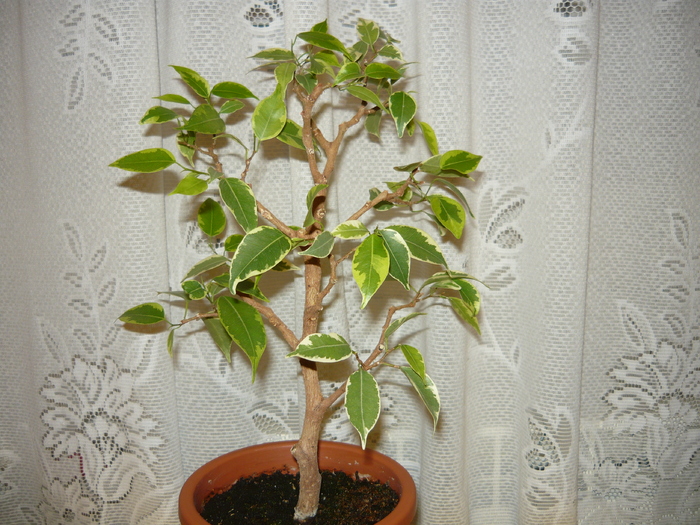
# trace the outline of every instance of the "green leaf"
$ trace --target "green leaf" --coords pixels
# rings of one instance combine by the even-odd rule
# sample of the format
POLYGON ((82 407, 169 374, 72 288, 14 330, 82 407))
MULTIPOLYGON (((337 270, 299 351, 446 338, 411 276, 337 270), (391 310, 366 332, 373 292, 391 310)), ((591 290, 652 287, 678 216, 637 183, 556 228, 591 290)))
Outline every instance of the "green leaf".
POLYGON ((420 162, 415 162, 413 163, 401 166, 397 166, 393 168, 394 170, 402 172, 413 172, 415 169, 420 167, 422 163, 420 162))
POLYGON ((274 71, 274 74, 279 86, 282 93, 284 93, 288 85, 292 80, 294 76, 296 65, 292 63, 284 63, 277 66, 274 71))
POLYGON ((110 164, 109 166, 118 168, 127 171, 145 173, 152 173, 160 171, 170 166, 176 162, 175 158, 170 151, 160 148, 153 148, 143 150, 124 156, 110 164))
POLYGON ((390 260, 389 271, 389 275, 399 282, 406 290, 410 289, 409 275, 410 273, 410 252, 405 242, 399 233, 393 230, 386 229, 379 232, 384 241, 390 260))
POLYGON ((315 239, 312 245, 308 249, 303 252, 303 255, 308 256, 312 256, 320 259, 328 256, 333 249, 335 238, 332 233, 328 231, 323 231, 315 239))
POLYGON ((378 55, 403 62, 404 58, 402 53, 397 47, 392 44, 386 44, 379 50, 378 55))
POLYGON ((164 309, 159 303, 149 302, 131 308, 122 314, 119 318, 122 322, 141 325, 148 325, 157 323, 166 320, 164 309))
POLYGON ((324 33, 328 32, 328 26, 327 19, 314 25, 311 30, 313 32, 320 32, 324 33))
POLYGON ((376 292, 387 277, 389 269, 390 261, 388 253, 383 240, 378 234, 371 234, 358 246, 353 257, 352 266, 353 277, 359 287, 363 300, 360 308, 364 308, 370 299, 376 292))
POLYGON ((402 91, 399 91, 392 94, 389 99, 389 111, 395 121, 397 129, 398 136, 402 137, 407 125, 413 118, 416 112, 417 106, 415 101, 411 95, 402 91))
POLYGON ((256 107, 251 118, 251 122, 252 128, 257 138, 261 141, 267 140, 276 137, 283 129, 287 121, 287 111, 283 93, 277 88, 274 93, 260 102, 256 107))
POLYGON ((221 296, 217 302, 217 307, 222 325, 233 340, 247 355, 252 365, 252 381, 254 382, 259 361, 265 350, 267 341, 265 329, 261 315, 254 307, 235 297, 221 296))
POLYGON ((222 105, 219 111, 220 114, 230 114, 235 112, 241 109, 246 105, 239 100, 229 100, 222 105))
POLYGON ((347 221, 340 224, 331 232, 335 237, 339 237, 345 239, 356 239, 361 238, 370 233, 369 230, 358 220, 350 220, 352 221, 347 221))
POLYGON ((256 199, 250 187, 243 180, 236 178, 222 178, 219 182, 219 192, 222 199, 227 208, 231 211, 239 225, 248 233, 258 225, 257 206, 256 199))
POLYGON ((327 33, 318 31, 312 31, 300 33, 296 36, 314 46, 333 51, 341 52, 345 56, 350 57, 348 50, 345 47, 337 38, 327 33))
POLYGON ((295 122, 288 119, 282 131, 276 137, 276 139, 292 147, 303 150, 306 149, 303 142, 302 128, 295 122))
POLYGON ((217 110, 209 104, 202 104, 195 109, 185 125, 177 129, 188 131, 193 131, 204 134, 220 134, 225 133, 226 127, 217 110))
MULTIPOLYGON (((385 211, 395 207, 395 204, 389 201, 381 201, 374 205, 374 209, 381 211, 385 211)), ((369 200, 372 201, 381 194, 380 190, 376 188, 371 188, 369 191, 369 200)))
POLYGON ((201 194, 208 189, 208 185, 207 181, 200 179, 196 173, 190 173, 183 178, 178 184, 174 190, 170 192, 170 195, 179 194, 192 196, 201 194))
POLYGON ((221 233, 226 228, 226 217, 223 209, 219 203, 211 198, 208 198, 199 206, 197 218, 200 229, 208 236, 215 237, 221 233))
POLYGON ((206 272, 219 267, 229 262, 229 258, 219 255, 211 255, 201 260, 190 268, 182 280, 184 281, 193 278, 206 272))
POLYGON ((357 25, 357 31, 360 37, 360 40, 371 46, 376 42, 379 37, 380 32, 380 28, 375 22, 360 18, 359 17, 357 25))
POLYGON ((441 178, 437 178, 433 181, 445 187, 453 193, 465 207, 470 216, 473 218, 474 216, 465 197, 461 191, 453 184, 447 180, 441 178))
POLYGON ((347 80, 353 80, 364 76, 359 65, 355 62, 350 61, 343 64, 339 70, 335 78, 334 85, 337 85, 347 80))
POLYGON ((178 114, 171 110, 167 108, 160 106, 154 106, 147 110, 143 117, 141 119, 139 123, 142 124, 150 124, 167 122, 177 118, 178 114))
POLYGON ((159 96, 153 98, 168 102, 174 103, 185 104, 191 104, 191 102, 186 98, 180 95, 174 94, 167 94, 159 96))
POLYGON ((282 272, 299 270, 299 268, 286 259, 284 259, 272 268, 272 271, 282 272))
POLYGON ((375 105, 385 111, 384 105, 376 93, 365 87, 362 86, 350 85, 345 88, 345 89, 349 94, 355 97, 368 102, 375 105))
POLYGON ((482 157, 462 150, 450 150, 442 155, 440 162, 440 169, 444 171, 455 171, 463 175, 473 172, 477 168, 482 157))
POLYGON ((419 125, 422 131, 425 140, 432 155, 439 155, 439 148, 437 138, 435 133, 432 127, 426 122, 418 121, 418 125, 419 125))
MULTIPOLYGON (((269 302, 269 299, 265 296, 252 279, 248 279, 239 283, 237 287, 237 292, 249 295, 258 299, 264 302, 269 302)), ((221 277, 227 277, 226 275, 221 277)), ((226 282, 226 287, 228 284, 226 282)))
POLYGON ((226 81, 216 84, 212 89, 211 94, 215 96, 227 99, 258 98, 245 86, 239 83, 226 81))
POLYGON ((440 164, 442 155, 436 155, 432 157, 421 163, 420 167, 422 171, 430 174, 437 175, 441 173, 441 169, 440 164))
POLYGON ((173 354, 173 350, 174 336, 176 328, 174 328, 170 330, 166 343, 166 347, 169 355, 171 358, 173 354))
POLYGON ((224 249, 228 252, 235 252, 242 240, 244 236, 240 234, 232 234, 225 239, 224 245, 224 249))
POLYGON ((200 75, 196 72, 186 67, 170 65, 180 76, 185 83, 189 86, 200 96, 206 99, 209 97, 210 91, 208 82, 200 75))
POLYGON ((402 74, 394 68, 386 64, 378 63, 370 63, 365 69, 365 75, 370 78, 377 79, 383 79, 396 80, 402 77, 402 74))
POLYGON ((374 135, 380 137, 381 124, 381 120, 384 114, 382 111, 375 111, 366 115, 364 124, 365 128, 369 133, 374 135))
POLYGON ((177 135, 177 146, 179 151, 189 162, 190 166, 194 167, 193 157, 196 152, 195 146, 196 140, 196 133, 192 132, 184 132, 180 131, 177 135))
POLYGON ((231 351, 232 339, 224 327, 219 318, 204 318, 203 321, 212 339, 229 363, 231 362, 231 351))
POLYGON ((329 186, 326 184, 317 184, 310 189, 306 196, 307 214, 305 218, 303 226, 307 227, 314 223, 313 210, 313 203, 315 199, 321 191, 325 190, 329 186))
POLYGON ((296 81, 310 94, 313 90, 317 84, 317 78, 315 74, 308 73, 310 74, 297 74, 295 77, 296 81))
POLYGON ((326 363, 343 361, 354 354, 348 342, 341 335, 334 333, 325 334, 317 333, 309 335, 300 342, 295 350, 285 357, 297 357, 316 362, 326 363))
POLYGON ((414 347, 406 344, 402 344, 397 346, 402 352, 412 370, 419 376, 423 382, 425 379, 425 364, 424 359, 420 351, 414 347))
POLYGON ((195 300, 200 300, 205 298, 207 291, 203 284, 198 281, 194 280, 188 280, 181 283, 183 289, 190 299, 195 300))
POLYGON ((456 281, 459 286, 460 298, 467 303, 475 316, 480 311, 481 299, 478 290, 470 283, 462 279, 456 279, 456 281))
POLYGON ((233 294, 239 282, 272 269, 278 263, 288 254, 292 247, 291 239, 278 230, 268 226, 260 226, 250 231, 246 235, 233 256, 231 263, 229 287, 233 294))
POLYGON ((254 58, 276 62, 291 61, 295 61, 295 56, 293 52, 289 49, 277 48, 268 48, 253 55, 252 58, 254 58))
POLYGON ((461 236, 466 222, 466 214, 463 207, 455 200, 442 195, 430 195, 428 198, 431 208, 439 222, 453 234, 458 240, 461 236))
POLYGON ((434 429, 436 429, 440 411, 440 400, 437 388, 433 381, 426 373, 423 379, 410 367, 401 367, 401 369, 409 380, 412 385, 417 392, 433 419, 434 423, 434 429))
POLYGON ((357 62, 368 53, 369 47, 366 43, 362 41, 358 41, 349 50, 352 56, 348 58, 356 62, 357 62))
POLYGON ((472 306, 461 298, 457 297, 447 297, 455 313, 469 324, 480 334, 480 329, 476 314, 472 306))
POLYGON ((410 320, 418 316, 427 315, 422 312, 412 312, 406 316, 392 321, 385 333, 384 336, 385 341, 405 323, 410 320))
POLYGON ((350 421, 360 435, 363 449, 366 447, 366 440, 369 433, 375 426, 381 411, 381 404, 379 388, 377 383, 373 376, 364 369, 360 368, 349 376, 347 383, 345 399, 345 405, 347 414, 350 421))
POLYGON ((406 225, 394 225, 387 228, 398 232, 404 240, 413 258, 426 262, 441 265, 447 267, 447 263, 442 253, 438 244, 424 231, 415 227, 406 225))

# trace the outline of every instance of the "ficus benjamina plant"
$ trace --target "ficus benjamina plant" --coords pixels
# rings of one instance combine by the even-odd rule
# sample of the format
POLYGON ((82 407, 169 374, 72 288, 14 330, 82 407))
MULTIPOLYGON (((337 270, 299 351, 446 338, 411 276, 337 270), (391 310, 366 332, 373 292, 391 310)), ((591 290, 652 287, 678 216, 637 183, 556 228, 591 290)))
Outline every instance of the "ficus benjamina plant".
POLYGON ((349 47, 328 32, 327 22, 318 23, 309 31, 297 34, 289 48, 266 49, 251 57, 259 62, 255 69, 274 74, 274 91, 261 99, 241 83, 226 81, 213 86, 192 68, 172 66, 190 90, 191 98, 172 93, 155 98, 175 106, 175 110, 159 105, 147 110, 140 124, 169 124, 177 129, 176 146, 180 160, 168 149, 152 148, 125 155, 110 165, 130 172, 153 173, 176 167, 183 176, 171 194, 194 197, 210 189, 218 198, 199 198, 197 221, 202 233, 212 240, 226 236, 222 247, 211 243, 211 254, 192 266, 181 281, 181 290, 167 292, 185 302, 185 318, 178 322, 168 320, 162 305, 153 301, 130 308, 119 319, 125 323, 145 325, 163 323, 169 327, 168 351, 172 353, 174 333, 186 323, 201 321, 228 362, 234 349, 240 348, 250 361, 253 381, 267 342, 266 323, 278 332, 290 348, 287 356, 299 362, 305 390, 305 415, 300 438, 292 451, 300 470, 300 491, 294 518, 301 522, 316 514, 321 481, 316 453, 324 416, 336 403, 344 401, 349 420, 359 434, 363 448, 380 415, 380 389, 373 373, 380 366, 392 368, 412 386, 437 425, 440 408, 438 389, 426 370, 421 350, 400 341, 396 334, 403 324, 425 313, 415 309, 419 304, 443 303, 478 332, 480 296, 471 275, 450 269, 437 241, 415 223, 428 216, 440 234, 461 237, 471 210, 456 183, 470 177, 482 158, 463 150, 440 151, 433 127, 418 118, 415 96, 402 88, 408 67, 396 41, 374 22, 360 19, 357 25, 358 41, 349 47), (378 137, 383 119, 388 120, 400 139, 420 131, 430 153, 428 158, 395 167, 394 181, 386 183, 386 188, 368 188, 368 200, 341 223, 328 224, 326 195, 341 175, 335 168, 349 129, 362 123, 367 132, 378 137), (362 355, 339 333, 318 332, 324 302, 341 278, 340 266, 347 261, 360 294, 363 309, 386 280, 399 282, 407 297, 388 307, 373 350, 362 355), (247 178, 252 162, 264 160, 260 151, 266 141, 278 141, 302 151, 311 175, 305 205, 308 212, 302 224, 287 224, 259 200, 247 178), (265 274, 284 270, 303 275, 305 295, 302 330, 298 335, 279 317, 261 288, 265 274), (334 363, 353 359, 355 369, 340 386, 324 394, 318 372, 319 363, 334 363), (317 125, 319 106, 334 103, 353 106, 353 110, 332 134, 317 125), (245 140, 227 132, 227 118, 234 113, 248 115, 252 132, 245 140), (392 209, 402 222, 369 230, 367 222, 378 212, 392 209), (435 267, 435 272, 420 284, 411 279, 411 266, 415 261, 435 267), (221 150, 227 147, 240 148, 238 156, 226 155, 232 166, 224 166, 221 150), (198 303, 196 315, 187 314, 192 303, 198 303), (300 114, 292 114, 291 107, 301 108, 300 114))

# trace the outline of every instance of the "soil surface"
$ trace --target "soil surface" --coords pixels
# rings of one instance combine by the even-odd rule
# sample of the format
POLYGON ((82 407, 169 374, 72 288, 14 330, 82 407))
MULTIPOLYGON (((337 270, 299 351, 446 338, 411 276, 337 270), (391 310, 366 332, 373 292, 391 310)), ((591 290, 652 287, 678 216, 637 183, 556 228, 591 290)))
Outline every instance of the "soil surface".
MULTIPOLYGON (((243 478, 226 491, 213 496, 205 505, 202 515, 205 520, 212 525, 300 525, 293 518, 298 492, 298 475, 278 472, 253 477, 243 478)), ((342 472, 322 471, 322 487, 319 509, 316 517, 306 522, 307 525, 373 525, 388 515, 398 504, 399 497, 388 485, 370 480, 356 479, 342 472)))

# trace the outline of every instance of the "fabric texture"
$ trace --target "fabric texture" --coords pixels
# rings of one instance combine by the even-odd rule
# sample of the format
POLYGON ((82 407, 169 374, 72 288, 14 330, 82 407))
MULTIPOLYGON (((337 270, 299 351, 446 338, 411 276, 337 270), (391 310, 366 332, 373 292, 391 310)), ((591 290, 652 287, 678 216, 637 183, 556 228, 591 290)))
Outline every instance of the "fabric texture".
MULTIPOLYGON (((158 94, 187 92, 169 64, 191 67, 213 82, 237 80, 262 93, 271 89, 266 76, 252 72, 248 57, 267 47, 286 47, 295 34, 324 19, 344 42, 354 42, 357 18, 373 19, 399 41, 410 66, 421 118, 433 124, 442 150, 461 148, 485 156, 475 180, 465 192, 476 217, 461 242, 447 241, 444 251, 451 268, 466 271, 483 279, 482 336, 457 324, 450 310, 435 309, 417 321, 407 342, 421 348, 442 399, 441 422, 434 433, 430 417, 406 386, 390 380, 382 384, 382 417, 367 444, 395 458, 411 471, 420 491, 416 525, 582 524, 700 524, 700 161, 700 3, 695 0, 568 1, 414 0, 5 0, 0 3, 0 178, 0 280, 6 298, 0 305, 0 522, 7 524, 177 524, 177 495, 186 476, 211 458, 245 445, 297 437, 304 394, 296 364, 285 359, 286 345, 273 331, 255 383, 250 383, 249 364, 239 351, 230 366, 200 328, 177 340, 172 359, 166 351, 166 332, 133 332, 115 321, 124 310, 178 284, 186 269, 210 251, 196 227, 196 208, 186 199, 170 195, 178 174, 128 175, 106 166, 128 152, 174 144, 174 134, 136 124, 158 94)), ((356 190, 392 179, 393 167, 427 157, 420 137, 400 141, 385 130, 380 143, 359 134, 347 143, 337 169, 344 177, 329 199, 330 215, 342 219, 368 199, 356 190)), ((290 223, 302 223, 311 176, 299 157, 282 144, 265 148, 266 164, 254 166, 249 177, 259 199, 290 223)), ((386 290, 361 311, 355 284, 347 277, 323 319, 323 328, 343 334, 361 352, 372 348, 382 310, 396 290, 386 290)), ((304 285, 282 275, 269 283, 279 316, 298 329, 304 285)), ((327 420, 324 438, 360 442, 341 408, 327 420)), ((319 124, 331 130, 341 116, 325 111, 319 124)), ((324 377, 330 386, 341 378, 331 368, 324 377)))

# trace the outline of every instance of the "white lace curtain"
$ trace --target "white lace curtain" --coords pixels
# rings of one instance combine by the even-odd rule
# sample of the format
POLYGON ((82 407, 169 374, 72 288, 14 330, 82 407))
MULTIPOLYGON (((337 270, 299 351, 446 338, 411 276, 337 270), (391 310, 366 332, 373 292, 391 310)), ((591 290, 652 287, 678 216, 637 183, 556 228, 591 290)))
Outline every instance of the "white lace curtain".
MULTIPOLYGON (((176 284, 185 269, 207 251, 182 197, 165 197, 175 183, 175 174, 126 176, 106 165, 127 152, 173 144, 173 135, 136 124, 157 94, 185 92, 169 64, 189 66, 214 82, 234 79, 262 93, 270 87, 245 58, 263 48, 287 45, 294 34, 325 18, 342 40, 353 41, 357 17, 375 20, 403 44, 422 118, 434 125, 442 150, 464 148, 485 156, 476 181, 466 191, 476 216, 464 241, 445 248, 451 268, 465 269, 485 280, 481 338, 454 323, 449 310, 434 310, 424 324, 416 323, 406 340, 423 350, 444 402, 441 423, 434 434, 428 415, 405 386, 389 377, 383 385, 383 417, 369 444, 396 458, 412 472, 419 488, 419 524, 700 524, 700 118, 700 3, 696 0, 101 0, 3 0, 0 4, 0 249, 0 522, 7 524, 176 524, 176 497, 185 476, 210 458, 243 445, 296 437, 302 394, 296 370, 275 333, 254 385, 245 359, 237 355, 230 367, 202 333, 178 342, 173 360, 165 350, 165 333, 133 333, 114 321, 123 310, 176 284)), ((338 170, 347 177, 330 202, 336 217, 346 217, 367 199, 354 188, 392 180, 392 167, 427 157, 420 138, 399 142, 386 130, 379 145, 360 134, 349 143, 338 170)), ((250 175, 260 200, 276 210, 293 196, 300 203, 279 213, 284 220, 300 222, 310 180, 300 160, 280 146, 266 149, 267 167, 250 175)), ((370 345, 380 305, 392 299, 391 290, 360 314, 353 282, 347 283, 323 321, 361 349, 370 345)), ((300 291, 282 278, 269 285, 284 319, 296 324, 300 291)), ((338 410, 325 426, 327 439, 357 440, 338 410)))

